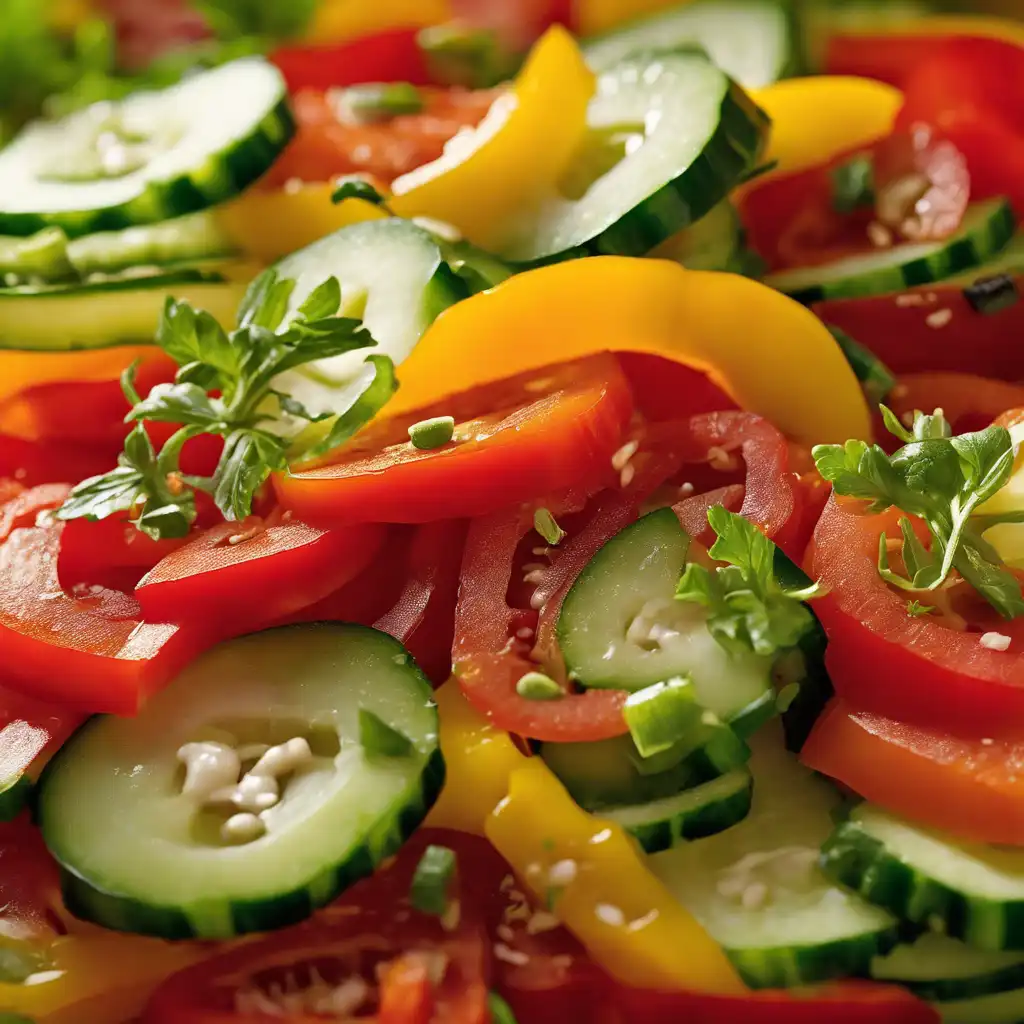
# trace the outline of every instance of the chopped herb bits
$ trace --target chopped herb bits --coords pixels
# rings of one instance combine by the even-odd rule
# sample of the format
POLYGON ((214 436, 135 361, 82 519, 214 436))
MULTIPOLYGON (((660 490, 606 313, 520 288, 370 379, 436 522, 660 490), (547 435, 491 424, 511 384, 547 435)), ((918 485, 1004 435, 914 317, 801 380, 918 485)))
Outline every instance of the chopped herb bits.
POLYGON ((438 448, 450 443, 454 435, 454 418, 450 416, 440 416, 418 422, 407 428, 410 441, 414 447, 420 450, 430 450, 438 448))

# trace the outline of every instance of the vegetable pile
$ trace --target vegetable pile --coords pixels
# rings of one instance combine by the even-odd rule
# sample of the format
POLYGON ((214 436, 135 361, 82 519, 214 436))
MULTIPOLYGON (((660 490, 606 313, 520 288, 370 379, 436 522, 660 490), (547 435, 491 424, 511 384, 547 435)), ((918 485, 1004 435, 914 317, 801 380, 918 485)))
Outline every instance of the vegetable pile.
POLYGON ((105 1024, 359 1020, 391 1024, 553 1024, 564 1021, 962 1024, 1024 1017, 1024 484, 1024 358, 1020 355, 1024 28, 1010 19, 856 0, 455 1, 106 3, 13 0, 0 36, 0 1024, 105 1024))

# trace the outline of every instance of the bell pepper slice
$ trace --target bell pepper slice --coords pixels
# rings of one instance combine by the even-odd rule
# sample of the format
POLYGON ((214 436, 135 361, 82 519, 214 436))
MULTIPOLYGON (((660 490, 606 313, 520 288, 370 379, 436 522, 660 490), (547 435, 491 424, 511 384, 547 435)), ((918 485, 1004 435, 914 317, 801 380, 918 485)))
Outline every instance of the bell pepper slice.
POLYGON ((597 962, 618 979, 639 987, 732 993, 745 989, 721 948, 645 867, 634 843, 619 827, 581 810, 541 760, 533 759, 512 774, 509 793, 487 822, 487 836, 537 898, 548 901, 561 921, 580 939, 597 962))
POLYGON ((128 1020, 140 1012, 150 992, 161 980, 209 954, 208 950, 196 944, 173 944, 156 940, 122 936, 90 928, 87 933, 69 935, 58 940, 47 952, 49 967, 22 984, 0 983, 0 1005, 6 1012, 24 1014, 38 1024, 88 1024, 92 1022, 128 1020))
POLYGON ((555 190, 556 183, 585 133, 587 107, 596 83, 570 33, 556 25, 537 43, 512 89, 498 98, 476 130, 455 136, 439 159, 395 180, 391 208, 402 217, 424 216, 452 224, 477 245, 498 252, 514 219, 555 190))
POLYGON ((826 163, 837 155, 889 134, 902 104, 902 93, 893 87, 870 79, 845 76, 814 76, 780 81, 750 94, 770 118, 773 126, 765 162, 779 161, 772 174, 791 173, 826 163))
POLYGON ((47 384, 70 381, 91 382, 117 380, 123 370, 134 361, 154 353, 152 347, 132 346, 93 350, 52 353, 18 350, 0 351, 0 401, 6 400, 29 388, 47 384))
POLYGON ((482 836, 486 819, 507 794, 512 773, 527 763, 527 757, 519 751, 507 733, 494 727, 468 703, 455 680, 450 680, 435 692, 440 718, 440 742, 446 765, 446 785, 427 819, 426 827, 453 829, 482 836))
POLYGON ((452 17, 452 9, 448 0, 376 0, 372 3, 355 2, 351 0, 322 0, 316 7, 315 14, 305 33, 305 42, 321 44, 335 44, 397 28, 421 28, 446 22, 452 17))
POLYGON ((381 219, 387 216, 379 207, 360 199, 349 199, 337 205, 331 203, 333 187, 330 183, 305 184, 272 191, 251 190, 217 209, 218 222, 233 243, 248 255, 270 263, 296 251, 339 229, 368 220, 381 219))
POLYGON ((805 308, 760 283, 733 275, 691 271, 666 261, 617 257, 595 257, 528 271, 445 311, 398 370, 402 385, 389 411, 398 414, 429 406, 452 394, 548 365, 607 351, 646 352, 703 370, 743 408, 767 418, 792 439, 808 443, 843 442, 850 437, 870 436, 870 418, 863 392, 834 340, 818 319, 805 308))

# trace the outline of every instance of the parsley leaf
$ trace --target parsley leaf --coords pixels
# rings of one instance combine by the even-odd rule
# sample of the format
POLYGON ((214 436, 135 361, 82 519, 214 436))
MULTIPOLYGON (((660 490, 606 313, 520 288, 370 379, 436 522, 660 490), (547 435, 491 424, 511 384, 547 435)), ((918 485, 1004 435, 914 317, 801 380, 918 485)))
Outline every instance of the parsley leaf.
POLYGON ((1005 485, 1013 472, 1014 453, 1009 431, 997 426, 955 437, 940 410, 931 415, 917 412, 910 430, 887 407, 881 406, 887 428, 905 444, 890 457, 878 446, 852 440, 843 445, 818 446, 812 451, 821 476, 832 483, 835 493, 871 501, 869 511, 877 513, 894 507, 924 522, 931 544, 922 543, 909 517, 900 519, 902 538, 899 544, 905 571, 902 575, 891 568, 889 544, 884 534, 880 539, 878 564, 880 575, 892 585, 913 592, 927 592, 942 586, 954 569, 1008 619, 1024 613, 1024 596, 1017 578, 1004 567, 995 549, 982 538, 985 531, 1000 522, 1024 522, 1024 511, 993 515, 977 515, 978 508, 1005 485))
POLYGON ((372 354, 349 385, 339 390, 328 413, 313 416, 300 401, 274 386, 282 374, 319 360, 373 346, 375 342, 359 320, 337 316, 343 294, 338 280, 331 277, 314 289, 286 324, 294 281, 278 279, 271 269, 253 281, 239 309, 239 328, 228 334, 214 318, 182 301, 167 299, 155 340, 180 366, 174 382, 157 385, 144 398, 135 390, 133 366, 122 378, 123 391, 132 407, 125 422, 134 423, 115 471, 83 482, 73 490, 59 514, 62 519, 101 518, 128 510, 139 529, 154 537, 185 536, 195 518, 195 490, 207 491, 228 521, 242 520, 251 513, 254 497, 272 472, 284 470, 292 460, 325 454, 359 431, 393 395, 398 385, 390 358, 372 354), (181 451, 186 442, 202 433, 224 438, 223 451, 211 479, 187 477, 178 470, 181 451), (146 421, 178 424, 178 429, 157 454, 142 425, 146 421))
POLYGON ((786 589, 779 584, 774 571, 776 547, 759 529, 742 516, 729 512, 722 506, 713 506, 708 513, 708 519, 718 538, 708 552, 713 559, 730 563, 713 571, 692 562, 688 564, 676 592, 676 599, 698 603, 709 610, 708 629, 720 644, 728 651, 752 651, 761 656, 794 646, 813 624, 813 616, 803 603, 820 595, 820 588, 816 584, 797 590, 786 589))

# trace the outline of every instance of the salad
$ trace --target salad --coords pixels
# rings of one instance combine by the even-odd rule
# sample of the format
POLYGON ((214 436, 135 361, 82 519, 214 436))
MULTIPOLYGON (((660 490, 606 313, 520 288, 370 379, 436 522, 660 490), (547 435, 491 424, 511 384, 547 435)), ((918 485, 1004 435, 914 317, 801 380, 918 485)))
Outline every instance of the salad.
POLYGON ((1024 28, 1007 16, 865 0, 576 0, 572 3, 342 3, 53 4, 15 0, 0 30, 0 931, 0 1024, 252 1024, 335 1020, 406 1024, 701 1024, 976 1024, 1024 1020, 1024 306, 1024 122, 1024 28))

